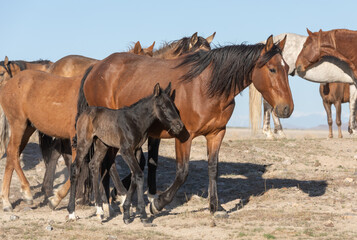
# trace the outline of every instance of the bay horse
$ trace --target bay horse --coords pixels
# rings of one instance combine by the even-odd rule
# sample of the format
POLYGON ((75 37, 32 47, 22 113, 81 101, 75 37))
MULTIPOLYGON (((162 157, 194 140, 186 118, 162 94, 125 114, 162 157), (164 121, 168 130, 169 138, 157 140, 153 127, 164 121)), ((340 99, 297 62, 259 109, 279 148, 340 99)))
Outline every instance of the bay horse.
MULTIPOLYGON (((9 61, 8 57, 6 56, 4 61, 0 61, 0 86, 6 81, 17 74, 21 71, 26 69, 30 69, 43 71, 47 71, 53 63, 48 60, 27 61, 21 60, 13 60, 9 61)), ((0 157, 2 157, 6 151, 6 147, 9 137, 9 129, 7 120, 5 114, 0 106, 0 126, 2 126, 2 130, 0 136, 0 157)))
POLYGON ((281 53, 284 47, 285 40, 275 44, 271 35, 265 44, 245 45, 245 44, 222 47, 209 51, 200 51, 172 60, 150 58, 122 53, 113 54, 94 65, 92 69, 82 81, 78 103, 78 114, 82 113, 81 108, 87 106, 97 106, 115 109, 130 105, 142 98, 150 94, 151 88, 159 78, 160 85, 164 86, 171 82, 175 97, 174 101, 185 127, 184 131, 178 136, 173 136, 158 123, 151 127, 148 134, 155 138, 170 138, 175 137, 176 163, 176 176, 172 185, 150 203, 151 212, 156 213, 172 200, 179 187, 185 182, 188 174, 188 165, 192 140, 197 136, 204 135, 207 141, 209 180, 209 207, 211 214, 219 209, 216 183, 217 177, 219 149, 226 130, 226 125, 232 114, 235 104, 234 97, 252 83, 254 84, 272 106, 279 117, 289 117, 293 110, 293 102, 287 75, 288 68, 283 59, 281 53))
MULTIPOLYGON (((329 127, 329 133, 328 137, 333 139, 332 123, 333 123, 331 110, 331 106, 333 103, 336 109, 336 124, 338 127, 338 137, 342 139, 341 122, 341 104, 344 103, 349 102, 350 96, 350 84, 344 83, 327 83, 325 84, 320 84, 320 89, 319 87, 320 94, 322 98, 324 107, 326 111, 327 115, 327 120, 329 127)), ((349 126, 349 129, 351 129, 351 126, 349 126)))
POLYGON ((92 181, 97 209, 97 215, 101 220, 103 217, 102 198, 99 193, 99 183, 98 178, 103 161, 109 147, 114 147, 118 149, 121 155, 130 168, 132 174, 130 187, 123 205, 124 212, 123 219, 127 225, 130 221, 130 206, 134 191, 137 190, 138 204, 137 211, 140 215, 141 222, 147 222, 147 217, 145 206, 143 184, 143 172, 136 158, 136 152, 140 150, 148 135, 149 128, 156 122, 160 122, 166 130, 177 136, 182 130, 184 126, 170 97, 171 88, 171 84, 163 91, 157 83, 151 96, 142 99, 130 106, 116 110, 100 107, 89 107, 79 116, 76 127, 77 156, 74 162, 71 166, 71 185, 70 198, 68 206, 69 220, 76 220, 75 209, 75 196, 78 176, 85 157, 94 143, 95 152, 89 163, 92 176, 92 181))
MULTIPOLYGON (((286 44, 282 53, 284 59, 289 66, 289 75, 293 76, 296 74, 300 77, 306 80, 319 83, 331 83, 335 82, 348 83, 350 84, 350 96, 349 103, 350 101, 349 133, 357 133, 356 124, 356 112, 355 108, 357 100, 357 92, 349 66, 345 63, 335 58, 324 58, 310 67, 304 72, 297 71, 295 66, 298 56, 302 49, 307 37, 302 35, 291 33, 284 33, 274 37, 274 41, 282 40, 286 35, 287 37, 286 44)), ((269 138, 274 138, 276 135, 278 138, 285 137, 279 118, 272 114, 272 108, 264 99, 263 103, 264 107, 264 114, 263 133, 269 138), (270 129, 270 117, 271 115, 274 121, 274 131, 277 135, 273 134, 270 129)), ((261 94, 255 89, 253 85, 250 85, 250 109, 261 108, 261 101, 256 101, 256 99, 261 99, 261 94)), ((250 118, 250 122, 254 132, 260 127, 261 114, 257 114, 256 116, 250 118)))
MULTIPOLYGON (((44 160, 46 166, 46 170, 43 181, 42 190, 48 199, 53 195, 53 185, 57 160, 62 155, 68 168, 71 162, 71 147, 69 139, 54 139, 41 133, 40 134, 39 141, 41 150, 44 160)), ((52 65, 48 70, 49 73, 65 77, 83 76, 85 72, 89 67, 93 65, 100 60, 78 55, 69 55, 60 59, 54 63, 52 65)), ((89 180, 80 178, 79 185, 82 187, 78 189, 77 198, 80 199, 79 203, 87 203, 89 200, 90 189, 88 189, 89 180)), ((138 40, 133 47, 130 47, 128 52, 140 55, 151 56, 153 55, 153 49, 155 42, 147 48, 143 48, 138 40)), ((89 168, 83 168, 84 171, 89 171, 89 168)))
POLYGON ((12 77, 22 70, 29 69, 44 71, 47 71, 53 63, 51 61, 47 60, 28 61, 18 60, 13 61, 9 61, 8 57, 6 56, 4 61, 0 61, 0 82, 2 82, 7 79, 12 77))
MULTIPOLYGON (((62 155, 66 161, 66 163, 69 167, 71 150, 69 139, 65 140, 54 140, 50 137, 43 135, 40 139, 40 146, 46 165, 46 170, 43 185, 43 190, 49 200, 49 204, 51 208, 55 208, 58 205, 62 198, 57 196, 57 194, 53 195, 53 184, 57 160, 62 155)), ((130 52, 140 55, 153 56, 154 58, 171 59, 176 58, 184 54, 200 50, 210 50, 210 44, 213 40, 215 33, 206 38, 198 36, 197 32, 190 37, 184 37, 181 39, 166 43, 157 50, 153 51, 154 44, 147 48, 142 49, 139 41, 137 42, 130 52)), ((63 58, 54 63, 48 72, 62 76, 71 77, 79 75, 83 75, 87 68, 93 65, 100 60, 75 55, 71 55, 63 58)), ((85 187, 88 181, 84 174, 81 174, 78 184, 83 187, 78 193, 78 198, 82 199, 82 203, 88 202, 88 198, 86 194, 87 190, 85 187)), ((155 146, 156 154, 154 154, 157 163, 158 153, 158 148, 159 140, 149 139, 150 144, 155 146)), ((156 165, 148 161, 148 171, 151 172, 156 171, 156 165)), ((127 188, 129 187, 131 178, 129 176, 123 180, 127 188)), ((144 168, 145 162, 143 155, 140 156, 141 168, 144 168)), ((104 186, 109 186, 109 179, 106 177, 102 180, 107 182, 104 186)), ((155 179, 155 175, 151 173, 149 176, 155 179)), ((149 155, 149 159, 151 159, 152 155, 150 150, 149 155)), ((87 171, 84 166, 84 171, 87 171)))

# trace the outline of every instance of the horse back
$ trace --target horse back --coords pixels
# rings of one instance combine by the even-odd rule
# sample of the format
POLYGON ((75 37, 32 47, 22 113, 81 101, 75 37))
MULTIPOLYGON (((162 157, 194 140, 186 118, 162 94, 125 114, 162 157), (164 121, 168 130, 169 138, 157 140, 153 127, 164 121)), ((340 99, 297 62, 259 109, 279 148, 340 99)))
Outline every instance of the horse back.
POLYGON ((76 112, 76 108, 75 103, 78 97, 78 91, 80 83, 80 78, 66 78, 57 76, 44 72, 33 70, 25 70, 8 80, 2 89, 0 99, 4 110, 9 120, 14 119, 28 120, 39 130, 44 133, 51 136, 65 138, 69 138, 69 130, 74 130, 74 123, 76 112))
MULTIPOLYGON (((152 94, 152 90, 157 82, 165 89, 171 81, 174 102, 180 114, 180 116, 188 131, 195 135, 204 135, 218 128, 224 128, 232 114, 234 106, 234 99, 227 100, 224 96, 220 97, 209 97, 207 93, 207 82, 210 76, 211 72, 209 67, 205 70, 197 77, 189 81, 183 81, 182 77, 190 70, 189 66, 184 66, 176 67, 182 62, 182 58, 170 60, 152 58, 126 53, 116 53, 97 63, 87 77, 83 88, 85 96, 90 106, 98 106, 116 109, 131 105, 139 100, 152 94)), ((159 123, 149 131, 151 136, 156 137, 167 138, 172 136, 166 132, 159 123)))

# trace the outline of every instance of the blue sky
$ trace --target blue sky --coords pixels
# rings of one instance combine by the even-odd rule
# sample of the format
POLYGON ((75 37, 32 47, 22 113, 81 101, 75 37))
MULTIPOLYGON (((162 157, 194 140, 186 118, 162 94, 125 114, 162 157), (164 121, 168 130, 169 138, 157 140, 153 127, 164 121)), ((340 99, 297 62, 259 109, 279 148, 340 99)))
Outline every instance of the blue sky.
MULTIPOLYGON (((114 52, 126 51, 131 44, 139 40, 144 47, 151 45, 154 40, 159 47, 164 41, 176 40, 186 36, 190 36, 195 32, 206 37, 217 31, 213 44, 217 45, 238 44, 244 42, 253 44, 266 39, 271 34, 277 35, 288 32, 306 35, 306 27, 313 31, 345 28, 355 30, 357 1, 332 1, 312 0, 288 1, 284 0, 268 1, 213 1, 209 0, 201 1, 186 0, 174 1, 109 1, 105 0, 97 1, 68 0, 54 1, 24 1, 2 1, 0 19, 1 32, 0 45, 0 60, 7 56, 13 60, 29 60, 47 59, 55 61, 69 54, 77 54, 99 59, 102 59, 114 52)), ((291 117, 282 121, 284 127, 312 127, 322 124, 326 124, 326 116, 318 90, 319 84, 309 82, 298 77, 289 77, 295 105, 295 110, 291 117)), ((249 104, 249 94, 247 89, 236 98, 236 108, 228 126, 248 126, 249 104)), ((348 104, 343 104, 342 121, 347 122, 349 113, 348 104)))

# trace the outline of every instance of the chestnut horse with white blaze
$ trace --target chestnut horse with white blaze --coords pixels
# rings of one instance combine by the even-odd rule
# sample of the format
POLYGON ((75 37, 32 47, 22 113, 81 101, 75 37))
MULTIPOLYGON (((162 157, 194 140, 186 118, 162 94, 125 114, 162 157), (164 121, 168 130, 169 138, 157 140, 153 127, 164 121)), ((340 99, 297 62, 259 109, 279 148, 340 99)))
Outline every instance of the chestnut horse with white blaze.
POLYGON ((188 165, 192 140, 196 137, 203 135, 207 141, 209 180, 209 209, 213 213, 219 210, 217 191, 218 157, 220 148, 226 129, 226 125, 232 115, 235 104, 234 97, 252 83, 269 103, 273 106, 276 113, 279 117, 290 117, 294 107, 287 74, 288 68, 282 57, 281 52, 284 47, 285 41, 275 44, 271 35, 265 44, 227 46, 209 51, 200 51, 172 60, 149 58, 122 53, 113 54, 94 65, 87 77, 83 79, 78 106, 100 106, 115 109, 130 105, 151 93, 152 87, 158 79, 161 86, 166 86, 171 82, 175 97, 174 101, 186 130, 178 137, 173 136, 158 123, 149 129, 149 136, 156 138, 170 138, 175 137, 176 163, 176 176, 173 184, 149 204, 152 212, 156 213, 172 200, 179 187, 185 182, 188 174, 188 165))

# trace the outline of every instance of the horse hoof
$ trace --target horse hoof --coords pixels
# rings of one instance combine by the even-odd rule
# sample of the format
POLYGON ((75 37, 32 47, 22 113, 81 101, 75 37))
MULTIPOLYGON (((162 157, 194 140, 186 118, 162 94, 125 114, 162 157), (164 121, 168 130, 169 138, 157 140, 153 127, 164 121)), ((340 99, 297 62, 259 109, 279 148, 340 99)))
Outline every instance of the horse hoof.
POLYGON ((130 218, 126 219, 123 219, 124 223, 127 225, 131 223, 130 218))
POLYGON ((33 199, 23 199, 26 204, 31 205, 33 204, 33 199))
POLYGON ((65 219, 66 219, 66 222, 73 222, 79 220, 79 217, 74 214, 76 213, 72 213, 72 214, 67 215, 65 219))
POLYGON ((157 209, 155 205, 155 202, 154 201, 150 203, 150 213, 153 215, 157 214, 161 211, 157 210, 157 209))
POLYGON ((154 201, 154 200, 158 198, 158 195, 156 194, 152 194, 148 193, 147 196, 150 203, 154 201))
POLYGON ((214 217, 217 218, 228 218, 229 216, 227 212, 225 211, 218 211, 214 213, 214 217))
POLYGON ((6 206, 8 207, 4 207, 3 210, 5 212, 12 212, 13 210, 14 209, 10 206, 6 206))
POLYGON ((142 218, 140 219, 143 224, 148 224, 149 222, 150 221, 146 218, 142 218))
POLYGON ((59 204, 55 201, 55 197, 53 196, 49 198, 48 199, 48 205, 52 210, 56 210, 55 209, 58 205, 59 204))

